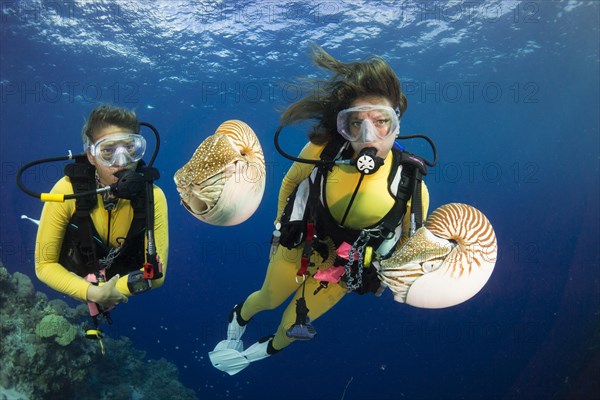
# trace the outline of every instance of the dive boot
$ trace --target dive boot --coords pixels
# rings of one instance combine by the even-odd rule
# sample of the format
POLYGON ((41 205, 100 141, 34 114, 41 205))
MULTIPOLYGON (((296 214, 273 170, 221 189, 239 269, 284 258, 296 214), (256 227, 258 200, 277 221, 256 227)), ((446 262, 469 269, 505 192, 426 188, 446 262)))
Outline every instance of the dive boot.
POLYGON ((241 309, 243 305, 243 301, 242 303, 235 305, 231 311, 228 318, 229 322, 227 329, 227 340, 241 340, 241 337, 246 330, 246 326, 250 320, 246 321, 241 316, 241 309))
POLYGON ((240 352, 243 351, 243 343, 241 338, 246 329, 246 326, 249 321, 242 320, 241 313, 243 302, 233 307, 228 318, 229 323, 227 329, 227 339, 219 342, 213 350, 213 352, 221 350, 235 350, 240 352))
POLYGON ((273 336, 268 336, 260 340, 252 345, 247 349, 242 352, 242 355, 246 357, 249 362, 259 361, 280 351, 274 348, 272 344, 274 336, 273 336))
POLYGON ((243 346, 241 338, 249 321, 244 321, 240 315, 243 302, 234 307, 230 313, 228 318, 229 322, 227 329, 227 339, 219 342, 211 352, 209 352, 209 357, 214 367, 231 375, 235 374, 245 367, 249 362, 242 356, 243 346))

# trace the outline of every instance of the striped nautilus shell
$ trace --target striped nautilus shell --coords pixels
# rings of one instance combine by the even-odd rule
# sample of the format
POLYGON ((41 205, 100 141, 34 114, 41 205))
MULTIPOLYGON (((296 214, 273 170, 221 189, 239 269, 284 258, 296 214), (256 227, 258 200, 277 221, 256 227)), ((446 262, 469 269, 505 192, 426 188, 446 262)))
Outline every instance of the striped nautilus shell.
POLYGON ((497 245, 495 233, 491 224, 482 212, 467 204, 451 203, 437 208, 427 219, 424 225, 390 258, 381 262, 379 273, 380 279, 394 292, 394 299, 399 302, 422 308, 440 308, 449 307, 463 302, 471 298, 486 284, 495 266, 497 254, 497 245))
POLYGON ((221 124, 214 134, 205 139, 196 150, 191 159, 175 173, 174 178, 183 205, 195 217, 210 224, 224 226, 236 225, 246 220, 254 213, 261 202, 265 187, 266 179, 265 161, 260 143, 254 131, 244 122, 237 120, 230 120, 221 124))

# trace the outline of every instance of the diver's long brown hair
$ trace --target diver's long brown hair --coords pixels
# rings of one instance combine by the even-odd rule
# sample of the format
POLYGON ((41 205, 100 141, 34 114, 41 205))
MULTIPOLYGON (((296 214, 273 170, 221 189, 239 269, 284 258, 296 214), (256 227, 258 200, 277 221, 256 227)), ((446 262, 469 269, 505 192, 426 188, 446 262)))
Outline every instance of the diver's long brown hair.
POLYGON ((304 92, 308 94, 298 101, 287 107, 281 115, 281 124, 285 125, 312 119, 319 121, 312 128, 308 135, 311 142, 321 144, 330 140, 337 130, 336 123, 337 113, 346 108, 358 97, 373 95, 384 97, 391 103, 393 108, 398 107, 401 116, 405 111, 407 107, 407 100, 401 90, 400 81, 392 69, 381 57, 373 56, 366 61, 343 63, 333 57, 320 47, 315 45, 312 49, 311 57, 314 64, 333 73, 330 79, 305 79, 306 84, 303 88, 304 92))

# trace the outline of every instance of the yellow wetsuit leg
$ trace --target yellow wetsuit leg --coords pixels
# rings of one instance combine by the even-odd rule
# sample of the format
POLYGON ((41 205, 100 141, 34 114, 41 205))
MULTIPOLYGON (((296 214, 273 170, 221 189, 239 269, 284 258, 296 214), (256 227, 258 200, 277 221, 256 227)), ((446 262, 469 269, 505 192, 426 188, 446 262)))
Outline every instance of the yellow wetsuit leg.
MULTIPOLYGON (((294 340, 287 337, 285 332, 296 321, 296 299, 302 296, 301 278, 296 275, 302 254, 302 247, 290 250, 280 245, 270 261, 262 288, 249 296, 245 301, 240 313, 243 320, 248 320, 261 311, 276 308, 286 300, 292 293, 296 292, 294 297, 284 312, 282 319, 273 342, 273 347, 279 350, 291 344, 294 340)), ((322 289, 316 295, 312 294, 319 287, 319 281, 308 276, 306 283, 305 297, 310 319, 314 321, 338 302, 346 294, 346 289, 337 284, 330 284, 328 288, 322 289)))
POLYGON ((264 281, 261 289, 253 293, 245 300, 240 313, 243 320, 249 320, 257 313, 264 310, 274 309, 284 302, 299 286, 295 279, 303 249, 298 248, 290 250, 282 246, 278 246, 277 250, 270 260, 264 281))
MULTIPOLYGON (((306 281, 306 286, 304 290, 304 295, 309 313, 310 320, 315 321, 322 315, 335 305, 348 291, 339 284, 330 283, 327 288, 323 288, 317 294, 313 294, 319 286, 321 282, 309 276, 306 281)), ((284 312, 282 319, 273 341, 273 347, 278 350, 282 349, 297 339, 287 338, 286 331, 296 322, 296 300, 302 296, 302 287, 300 287, 284 312)))

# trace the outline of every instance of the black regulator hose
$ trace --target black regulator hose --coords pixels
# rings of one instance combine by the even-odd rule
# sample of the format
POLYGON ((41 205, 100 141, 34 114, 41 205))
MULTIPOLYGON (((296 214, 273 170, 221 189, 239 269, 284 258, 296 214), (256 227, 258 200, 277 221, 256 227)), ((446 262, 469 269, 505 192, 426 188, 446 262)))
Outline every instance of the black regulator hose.
POLYGON ((295 162, 299 162, 301 163, 317 165, 323 162, 320 160, 315 160, 305 159, 293 156, 285 152, 281 147, 279 143, 279 137, 282 130, 285 126, 281 124, 277 129, 274 136, 274 142, 276 149, 283 157, 295 162))
MULTIPOLYGON (((98 190, 92 190, 76 194, 63 194, 41 193, 34 192, 25 187, 22 181, 22 176, 25 170, 37 165, 51 162, 75 160, 87 157, 87 153, 79 153, 81 154, 74 155, 70 154, 67 156, 49 158, 33 161, 26 164, 19 168, 16 175, 16 182, 19 188, 25 193, 42 201, 56 201, 61 202, 65 200, 73 199, 98 193, 98 190)), ((107 191, 111 189, 107 187, 101 191, 107 191)))
POLYGON ((438 158, 438 154, 436 146, 434 142, 427 136, 426 135, 414 134, 415 135, 398 136, 397 139, 408 139, 419 138, 423 139, 427 141, 431 147, 433 152, 434 158, 433 162, 430 161, 424 158, 419 157, 429 166, 433 168, 436 164, 437 166, 438 158))
POLYGON ((160 136, 157 129, 152 125, 150 123, 144 122, 142 122, 138 123, 142 126, 145 126, 152 130, 155 136, 156 141, 155 142, 155 146, 154 151, 150 160, 148 164, 147 163, 148 167, 152 167, 153 164, 157 156, 160 146, 160 136))

